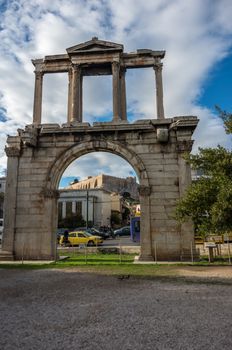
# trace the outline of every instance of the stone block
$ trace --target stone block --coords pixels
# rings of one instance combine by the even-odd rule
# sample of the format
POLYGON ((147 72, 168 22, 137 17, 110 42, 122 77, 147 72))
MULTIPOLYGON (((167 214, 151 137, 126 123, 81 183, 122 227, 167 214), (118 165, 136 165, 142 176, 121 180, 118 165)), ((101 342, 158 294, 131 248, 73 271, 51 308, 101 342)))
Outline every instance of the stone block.
POLYGON ((152 192, 156 193, 157 192, 166 192, 164 193, 171 192, 175 192, 179 194, 179 191, 178 186, 174 185, 152 185, 152 192))
POLYGON ((44 225, 45 218, 44 215, 36 215, 34 214, 33 216, 29 214, 27 215, 24 214, 24 215, 17 214, 16 219, 16 226, 17 228, 32 227, 35 229, 36 229, 39 227, 43 227, 44 225))
MULTIPOLYGON (((153 204, 151 207, 151 213, 156 213, 154 214, 158 213, 162 213, 165 212, 165 206, 155 205, 153 204)), ((159 203, 158 200, 157 203, 159 203)))
POLYGON ((164 171, 167 172, 172 172, 172 171, 176 173, 177 175, 179 171, 179 168, 177 164, 167 164, 169 165, 164 165, 164 171))
POLYGON ((180 197, 180 196, 179 192, 166 192, 165 194, 165 198, 170 199, 179 199, 180 197))

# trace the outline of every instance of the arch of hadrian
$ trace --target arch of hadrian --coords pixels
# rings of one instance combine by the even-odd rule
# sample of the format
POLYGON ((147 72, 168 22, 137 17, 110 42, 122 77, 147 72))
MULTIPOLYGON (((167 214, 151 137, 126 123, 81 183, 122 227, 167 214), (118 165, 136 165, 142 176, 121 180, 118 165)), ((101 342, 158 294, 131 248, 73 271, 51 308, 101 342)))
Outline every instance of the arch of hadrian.
POLYGON ((140 183, 141 223, 141 249, 140 260, 153 260, 155 256, 160 260, 176 260, 188 258, 193 247, 193 228, 190 222, 180 225, 173 219, 175 204, 191 181, 190 170, 183 157, 183 153, 191 151, 193 141, 191 137, 198 122, 197 117, 191 116, 165 118, 163 104, 162 65, 161 61, 165 55, 164 51, 141 50, 131 53, 123 53, 123 45, 91 38, 92 40, 67 49, 67 54, 50 56, 32 61, 35 68, 35 83, 33 123, 18 131, 18 136, 9 136, 7 140, 6 152, 8 160, 3 241, 1 259, 19 259, 23 256, 27 259, 54 259, 56 252, 57 201, 59 193, 58 185, 63 172, 72 161, 85 154, 97 151, 106 151, 121 156, 131 164, 138 176, 140 183), (139 120, 132 123, 127 122, 125 73, 128 69, 152 67, 154 71, 154 93, 156 97, 157 113, 156 118, 139 120), (113 116, 111 122, 96 122, 92 125, 83 122, 82 107, 82 90, 83 76, 112 75, 113 105, 113 116), (43 124, 41 119, 43 74, 67 72, 69 78, 67 120, 65 124, 43 124))

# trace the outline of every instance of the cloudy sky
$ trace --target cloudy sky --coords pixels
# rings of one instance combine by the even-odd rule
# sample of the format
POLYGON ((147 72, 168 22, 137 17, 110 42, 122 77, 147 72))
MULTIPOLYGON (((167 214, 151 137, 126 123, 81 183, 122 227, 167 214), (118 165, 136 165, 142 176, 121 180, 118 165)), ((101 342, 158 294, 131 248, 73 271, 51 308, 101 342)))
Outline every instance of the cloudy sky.
MULTIPOLYGON (((231 148, 231 139, 225 135, 221 121, 216 116, 214 106, 219 104, 223 110, 232 111, 231 91, 232 87, 232 0, 226 0, 94 0, 34 0, 0 1, 0 174, 4 172, 6 161, 4 150, 7 134, 14 135, 18 129, 32 122, 34 83, 33 67, 31 63, 31 58, 42 58, 46 55, 66 53, 66 48, 90 40, 94 35, 100 39, 124 44, 124 52, 129 52, 144 48, 156 50, 166 50, 163 73, 165 115, 169 117, 181 115, 197 115, 200 119, 200 124, 194 135, 195 142, 194 151, 199 147, 213 147, 219 144, 231 148)), ((155 118, 155 85, 153 69, 127 71, 127 106, 130 121, 145 118, 155 118)), ((112 113, 111 76, 103 77, 85 77, 84 82, 84 119, 89 122, 109 120, 112 113)), ((67 74, 59 75, 45 75, 44 80, 42 122, 64 123, 66 119, 67 103, 67 74)), ((133 169, 126 163, 111 155, 103 153, 94 153, 79 159, 76 164, 66 170, 64 177, 83 177, 101 172, 119 176, 127 176, 133 174, 133 169)))

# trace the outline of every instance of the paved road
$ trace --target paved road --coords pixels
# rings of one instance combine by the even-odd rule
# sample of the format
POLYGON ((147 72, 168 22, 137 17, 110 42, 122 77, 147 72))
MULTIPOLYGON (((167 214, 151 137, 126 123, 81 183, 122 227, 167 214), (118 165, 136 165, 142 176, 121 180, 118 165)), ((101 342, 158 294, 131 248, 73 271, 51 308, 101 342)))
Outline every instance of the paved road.
POLYGON ((74 269, 65 270, 8 270, 0 269, 0 322, 1 326, 0 345, 0 350, 46 350, 74 349, 89 350, 157 350, 181 349, 185 350, 200 349, 215 349, 232 350, 232 327, 231 323, 232 285, 204 284, 193 284, 181 282, 163 282, 159 280, 149 280, 130 277, 122 280, 112 276, 106 276, 81 273, 74 269))
POLYGON ((136 242, 134 242, 129 238, 131 237, 124 236, 116 239, 110 239, 104 240, 103 244, 101 245, 106 246, 118 246, 120 244, 124 246, 140 246, 140 243, 136 242))
MULTIPOLYGON (((124 236, 126 237, 122 237, 115 239, 108 239, 104 240, 100 247, 107 247, 105 248, 112 247, 118 247, 121 243, 121 246, 132 247, 140 247, 140 243, 131 241, 130 237, 124 236)), ((59 245, 58 248, 59 249, 66 249, 68 250, 72 248, 67 247, 63 248, 65 247, 59 245)))

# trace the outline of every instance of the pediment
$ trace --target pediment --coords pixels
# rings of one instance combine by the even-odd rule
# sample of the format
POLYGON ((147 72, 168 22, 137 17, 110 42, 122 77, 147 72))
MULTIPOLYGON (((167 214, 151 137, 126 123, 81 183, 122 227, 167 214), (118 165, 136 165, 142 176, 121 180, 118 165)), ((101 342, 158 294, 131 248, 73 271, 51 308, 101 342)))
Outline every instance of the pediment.
POLYGON ((90 52, 109 51, 123 51, 123 45, 112 42, 105 41, 101 40, 97 40, 99 39, 95 37, 89 41, 76 45, 66 49, 67 53, 70 54, 86 53, 90 52))

